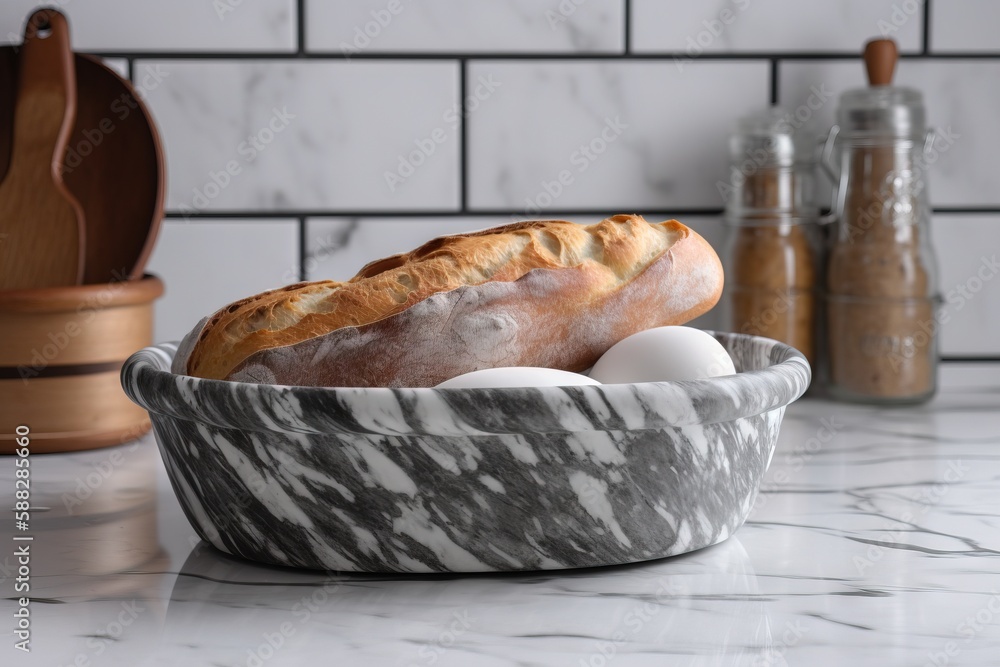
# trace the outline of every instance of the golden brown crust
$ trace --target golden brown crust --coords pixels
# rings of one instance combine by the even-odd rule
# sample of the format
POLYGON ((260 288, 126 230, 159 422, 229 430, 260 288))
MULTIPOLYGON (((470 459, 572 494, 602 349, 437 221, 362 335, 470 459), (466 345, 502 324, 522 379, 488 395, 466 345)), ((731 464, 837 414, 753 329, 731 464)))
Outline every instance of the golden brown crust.
POLYGON ((708 310, 718 300, 722 285, 722 268, 713 250, 702 238, 676 220, 652 225, 637 216, 620 215, 587 227, 564 221, 529 221, 472 233, 436 238, 413 251, 372 262, 349 281, 301 283, 241 300, 217 312, 200 331, 185 368, 196 377, 254 380, 247 367, 266 368, 266 381, 288 384, 317 384, 351 386, 426 386, 463 372, 493 365, 549 365, 579 371, 617 340, 648 326, 683 323, 708 310), (483 316, 504 320, 497 350, 482 346, 483 316), (538 350, 546 341, 561 340, 562 354, 547 354, 538 350), (639 276, 658 264, 656 282, 639 276))

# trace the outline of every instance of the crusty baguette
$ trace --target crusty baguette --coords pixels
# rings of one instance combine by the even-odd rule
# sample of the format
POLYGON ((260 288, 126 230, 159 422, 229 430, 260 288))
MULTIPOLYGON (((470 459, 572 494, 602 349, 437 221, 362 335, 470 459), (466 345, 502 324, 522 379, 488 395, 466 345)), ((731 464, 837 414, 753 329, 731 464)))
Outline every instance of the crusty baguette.
POLYGON ((655 326, 681 324, 709 310, 720 298, 724 275, 717 255, 703 238, 675 220, 651 225, 638 216, 618 215, 588 227, 564 221, 529 221, 471 233, 437 238, 411 252, 372 262, 346 283, 326 281, 296 284, 238 301, 214 314, 182 348, 191 352, 181 365, 189 375, 206 378, 312 386, 431 386, 460 374, 484 368, 508 366, 541 366, 573 371, 587 370, 609 346, 633 333, 655 326))

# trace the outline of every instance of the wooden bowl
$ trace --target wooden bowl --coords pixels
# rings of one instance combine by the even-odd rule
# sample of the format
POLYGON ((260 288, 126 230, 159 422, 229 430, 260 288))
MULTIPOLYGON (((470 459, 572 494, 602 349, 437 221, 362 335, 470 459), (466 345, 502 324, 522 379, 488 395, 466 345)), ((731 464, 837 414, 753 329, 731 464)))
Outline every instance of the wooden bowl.
POLYGON ((0 453, 9 454, 15 450, 15 430, 20 424, 29 427, 32 453, 72 451, 122 444, 147 432, 151 426, 146 411, 132 403, 122 390, 119 376, 124 361, 134 352, 152 343, 153 301, 164 293, 160 278, 147 274, 141 280, 74 286, 0 292, 0 453))

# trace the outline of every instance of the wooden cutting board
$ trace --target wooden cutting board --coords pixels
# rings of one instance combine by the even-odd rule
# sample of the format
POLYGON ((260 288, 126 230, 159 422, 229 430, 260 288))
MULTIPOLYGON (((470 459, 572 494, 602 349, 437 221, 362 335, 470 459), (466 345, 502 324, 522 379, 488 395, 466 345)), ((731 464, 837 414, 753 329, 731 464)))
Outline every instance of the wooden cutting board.
POLYGON ((0 289, 38 288, 80 284, 83 275, 85 233, 83 209, 62 181, 62 161, 73 125, 76 108, 76 77, 67 24, 61 13, 46 9, 34 13, 26 25, 19 61, 18 81, 11 117, 13 129, 8 168, 0 185, 0 289))
MULTIPOLYGON (((77 111, 64 159, 63 181, 84 211, 87 229, 84 252, 84 284, 117 282, 125 278, 133 280, 141 278, 163 217, 164 177, 165 172, 162 149, 156 128, 148 109, 129 83, 95 57, 75 54, 77 111)), ((9 46, 0 48, 0 179, 4 178, 9 164, 13 134, 13 99, 17 86, 17 50, 9 46)))

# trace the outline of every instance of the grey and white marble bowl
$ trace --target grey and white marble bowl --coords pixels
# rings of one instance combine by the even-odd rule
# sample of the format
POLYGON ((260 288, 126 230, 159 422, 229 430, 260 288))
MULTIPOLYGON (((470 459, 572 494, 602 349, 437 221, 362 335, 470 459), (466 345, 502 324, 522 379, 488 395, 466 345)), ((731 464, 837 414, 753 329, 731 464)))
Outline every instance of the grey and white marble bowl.
POLYGON ((128 397, 147 410, 176 495, 197 534, 223 552, 270 564, 351 572, 478 572, 574 568, 636 562, 690 552, 725 540, 746 520, 774 450, 785 407, 807 390, 811 370, 800 352, 772 340, 736 334, 716 333, 735 361, 737 375, 697 381, 566 387, 483 389, 399 389, 288 387, 198 379, 169 372, 176 343, 137 351, 126 363, 121 377, 128 397))

